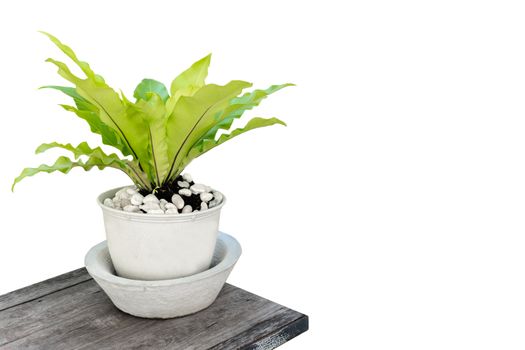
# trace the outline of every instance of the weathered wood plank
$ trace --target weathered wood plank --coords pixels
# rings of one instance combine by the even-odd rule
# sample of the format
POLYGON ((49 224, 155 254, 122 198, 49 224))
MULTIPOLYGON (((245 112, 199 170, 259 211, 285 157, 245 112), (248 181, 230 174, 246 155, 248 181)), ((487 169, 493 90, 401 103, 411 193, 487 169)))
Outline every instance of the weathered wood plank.
MULTIPOLYGON (((244 350, 269 350, 274 349, 308 330, 309 325, 308 316, 302 315, 301 317, 273 332, 274 333, 264 334, 259 331, 260 337, 258 340, 241 348, 244 350)), ((235 343, 230 349, 239 348, 235 343)), ((237 344, 241 344, 240 340, 237 344)))
POLYGON ((15 305, 39 298, 47 294, 52 293, 58 290, 69 287, 75 284, 84 282, 91 279, 85 268, 81 268, 29 286, 28 286, 0 296, 0 312, 15 305))
MULTIPOLYGON (((97 294, 103 294, 97 284, 92 279, 85 282, 46 295, 41 298, 32 300, 22 304, 17 305, 0 312, 0 346, 6 343, 9 343, 21 338, 32 336, 42 330, 57 328, 59 332, 63 329, 67 329, 71 324, 71 320, 75 321, 75 316, 82 313, 90 308, 94 304, 99 303, 98 299, 91 297, 97 294)), ((91 316, 91 314, 86 313, 87 318, 91 316)))
POLYGON ((262 321, 251 328, 234 336, 227 340, 209 349, 212 350, 232 350, 239 349, 239 343, 244 345, 243 349, 264 350, 268 350, 273 349, 283 344, 289 340, 302 333, 308 329, 308 317, 289 309, 283 307, 281 311, 276 313, 269 319, 262 321))
POLYGON ((0 312, 0 349, 158 349, 237 349, 241 348, 262 350, 273 349, 297 335, 307 330, 308 324, 306 316, 236 287, 226 284, 215 303, 205 310, 190 316, 166 320, 156 320, 136 318, 119 311, 91 278, 84 281, 77 274, 76 278, 69 278, 70 286, 65 286, 64 277, 57 279, 61 288, 53 288, 47 283, 38 293, 34 289, 26 289, 31 297, 25 297, 17 291, 16 303, 0 312))

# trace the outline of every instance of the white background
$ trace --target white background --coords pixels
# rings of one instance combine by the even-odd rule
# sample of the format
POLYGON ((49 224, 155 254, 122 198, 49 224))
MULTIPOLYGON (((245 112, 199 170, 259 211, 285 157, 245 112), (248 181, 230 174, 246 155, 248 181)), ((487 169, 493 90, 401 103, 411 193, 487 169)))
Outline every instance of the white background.
POLYGON ((519 1, 344 1, 289 2, 268 0, 260 2, 91 1, 82 3, 50 1, 5 2, 0 11, 1 176, 0 181, 0 294, 81 267, 86 250, 104 238, 102 218, 94 199, 101 191, 129 183, 125 176, 112 170, 39 175, 23 181, 12 195, 10 183, 23 167, 52 161, 59 153, 37 156, 32 153, 38 144, 50 141, 98 143, 98 137, 90 135, 86 123, 56 106, 69 100, 56 92, 36 90, 41 85, 62 83, 53 66, 43 62, 46 57, 64 58, 38 30, 50 31, 69 45, 112 85, 131 95, 135 85, 145 76, 169 83, 175 75, 208 52, 214 52, 208 81, 224 83, 231 79, 245 79, 262 88, 274 83, 293 82, 298 85, 271 96, 251 116, 280 117, 290 125, 286 128, 276 126, 244 135, 197 160, 187 169, 197 180, 221 189, 228 197, 220 228, 238 237, 245 251, 229 282, 310 315, 310 331, 281 347, 285 349, 519 349, 525 348, 524 216, 525 202, 525 9, 519 1))

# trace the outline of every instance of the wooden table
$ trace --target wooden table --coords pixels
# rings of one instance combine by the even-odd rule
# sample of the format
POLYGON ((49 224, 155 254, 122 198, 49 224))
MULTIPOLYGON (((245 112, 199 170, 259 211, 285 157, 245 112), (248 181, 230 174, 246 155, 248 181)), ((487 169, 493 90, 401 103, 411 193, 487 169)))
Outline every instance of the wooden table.
POLYGON ((87 272, 84 268, 76 270, 4 295, 0 296, 0 349, 48 349, 52 350, 71 349, 256 349, 261 350, 274 349, 308 329, 308 317, 290 309, 231 285, 226 284, 215 302, 207 309, 192 315, 168 320, 137 318, 122 312, 116 308, 87 272))

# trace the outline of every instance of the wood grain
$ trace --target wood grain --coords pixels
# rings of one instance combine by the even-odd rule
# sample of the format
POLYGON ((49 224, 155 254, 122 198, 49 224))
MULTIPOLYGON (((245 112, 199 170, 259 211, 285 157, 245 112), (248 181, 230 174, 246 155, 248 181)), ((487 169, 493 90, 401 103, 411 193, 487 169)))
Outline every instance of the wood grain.
POLYGON ((302 314, 234 286, 226 284, 216 301, 209 308, 193 315, 167 320, 138 318, 124 313, 117 309, 83 268, 13 292, 0 297, 0 349, 146 349, 240 349, 269 350, 277 347, 308 329, 308 317, 302 314))
POLYGON ((32 285, 0 296, 0 312, 12 306, 32 300, 54 292, 60 289, 67 288, 75 284, 84 282, 85 281, 91 279, 85 268, 81 268, 32 285))

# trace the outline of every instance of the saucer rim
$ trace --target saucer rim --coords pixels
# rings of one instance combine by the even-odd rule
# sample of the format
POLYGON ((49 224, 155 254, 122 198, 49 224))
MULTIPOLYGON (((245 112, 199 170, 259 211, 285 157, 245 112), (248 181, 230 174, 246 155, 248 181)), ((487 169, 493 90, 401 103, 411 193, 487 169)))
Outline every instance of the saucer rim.
POLYGON ((84 260, 85 266, 91 276, 95 279, 99 279, 111 284, 123 287, 136 287, 147 288, 170 287, 172 286, 191 283, 211 278, 226 271, 234 266, 242 253, 242 249, 238 241, 232 236, 223 232, 219 231, 217 239, 217 245, 219 241, 225 244, 226 250, 225 256, 218 264, 207 270, 188 276, 173 279, 155 280, 136 280, 118 276, 110 273, 106 270, 101 268, 97 261, 96 257, 101 251, 105 250, 109 251, 107 247, 107 241, 102 241, 91 248, 87 253, 84 260))

